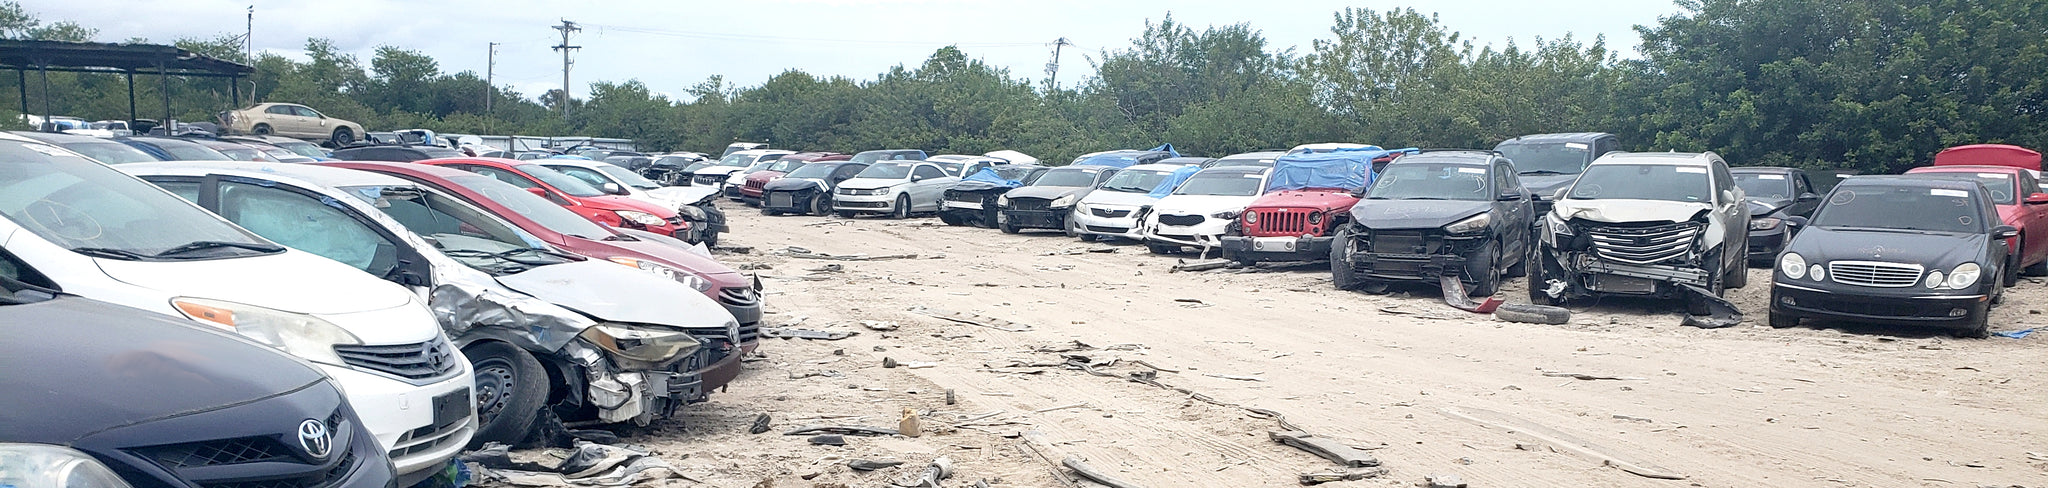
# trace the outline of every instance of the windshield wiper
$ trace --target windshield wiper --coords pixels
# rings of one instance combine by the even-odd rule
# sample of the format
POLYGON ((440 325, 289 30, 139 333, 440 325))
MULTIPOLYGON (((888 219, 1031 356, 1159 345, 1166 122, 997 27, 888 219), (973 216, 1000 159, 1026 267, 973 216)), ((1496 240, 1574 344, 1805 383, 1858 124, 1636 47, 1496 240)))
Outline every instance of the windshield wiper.
POLYGON ((196 241, 166 249, 151 256, 160 258, 204 250, 224 248, 236 248, 268 253, 283 251, 285 247, 272 244, 262 243, 219 241, 196 241))
POLYGON ((1827 228, 1841 230, 1878 232, 1895 233, 1919 234, 1926 235, 1941 234, 1941 232, 1924 230, 1899 228, 1864 227, 1858 226, 1824 226, 1827 228))
POLYGON ((1561 171, 1542 169, 1532 170, 1518 172, 1519 175, 1540 175, 1544 174, 1557 175, 1570 174, 1561 171))
POLYGON ((152 257, 123 249, 107 248, 88 247, 84 248, 75 248, 70 250, 77 253, 95 257, 126 260, 143 260, 152 257))

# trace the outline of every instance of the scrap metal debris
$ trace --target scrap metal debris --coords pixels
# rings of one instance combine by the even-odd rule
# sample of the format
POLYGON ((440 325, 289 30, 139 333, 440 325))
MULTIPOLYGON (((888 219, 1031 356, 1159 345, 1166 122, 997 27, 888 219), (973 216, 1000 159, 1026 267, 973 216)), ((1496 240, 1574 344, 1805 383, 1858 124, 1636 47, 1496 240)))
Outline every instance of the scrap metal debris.
POLYGON ((812 437, 806 440, 810 443, 816 445, 828 445, 841 446, 846 445, 845 439, 842 435, 832 434, 825 434, 812 437))
POLYGON ((647 451, 625 447, 587 442, 580 442, 565 460, 554 466, 511 461, 508 445, 492 442, 461 457, 478 482, 527 486, 624 486, 655 480, 682 477, 671 464, 647 451))
POLYGON ((1231 375, 1206 373, 1202 375, 1212 377, 1232 380, 1262 382, 1266 380, 1265 379, 1254 376, 1231 375))
POLYGON ((808 426, 784 432, 786 436, 824 433, 865 436, 874 436, 897 435, 899 431, 892 429, 855 425, 821 425, 819 426, 808 426))
POLYGON ((904 464, 904 461, 888 460, 878 461, 862 459, 853 459, 848 461, 847 466, 857 471, 873 471, 892 467, 904 464))
POLYGON ((1564 377, 1582 380, 1610 380, 1639 381, 1647 379, 1640 377, 1631 377, 1600 375, 1582 373, 1543 371, 1541 375, 1549 377, 1564 377))
POLYGON ((1352 481, 1379 477, 1387 474, 1387 470, 1383 468, 1375 468, 1367 470, 1340 472, 1310 473, 1299 475, 1299 484, 1306 486, 1339 481, 1352 481))
POLYGON ((1743 320, 1743 313, 1731 302, 1704 289, 1691 285, 1682 285, 1686 290, 1691 291, 1694 296, 1690 299, 1703 300, 1710 314, 1704 316, 1687 314, 1682 321, 1682 325, 1708 329, 1729 327, 1737 325, 1743 320))
POLYGON ((1428 488, 1467 488, 1468 484, 1455 474, 1437 473, 1425 476, 1425 486, 1428 488))
POLYGON ((771 418, 769 414, 764 412, 758 415, 753 422, 749 429, 750 434, 759 434, 767 432, 770 428, 771 418))
POLYGON ((1457 277, 1447 275, 1440 277, 1440 284, 1443 299, 1447 304, 1465 311, 1484 314, 1491 313, 1504 302, 1497 293, 1490 295, 1482 302, 1476 302, 1469 297, 1462 281, 1457 277))
POLYGON ((1178 259, 1175 265, 1170 268, 1169 273, 1206 271, 1224 268, 1232 264, 1230 260, 1221 259, 1202 261, 1190 262, 1184 259, 1178 259))
POLYGON ((868 329, 878 331, 890 331, 897 330, 899 326, 895 322, 872 320, 863 320, 859 323, 868 329))
POLYGON ((916 259, 918 254, 894 254, 871 256, 860 254, 837 255, 813 251, 805 248, 792 246, 785 249, 787 255, 794 258, 824 260, 841 261, 874 261, 900 259, 916 259))
POLYGON ((1138 485, 1122 481, 1108 475, 1096 469, 1077 456, 1070 455, 1062 460, 1062 464, 1075 472, 1079 476, 1112 488, 1138 488, 1138 485))
POLYGON ((1348 467, 1360 468, 1380 466, 1380 461, 1366 452, 1327 438, 1318 437, 1308 433, 1294 430, 1285 431, 1268 431, 1269 438, 1278 443, 1300 449, 1348 467))
POLYGON ((823 340, 841 340, 859 334, 855 331, 824 331, 811 329, 791 328, 762 328, 760 333, 764 337, 790 339, 823 340))
POLYGON ((1010 332, 1028 332, 1033 330, 1032 326, 968 312, 955 312, 921 306, 917 306, 906 310, 912 313, 928 316, 952 322, 983 327, 1010 332))
POLYGON ((938 456, 932 463, 914 475, 893 482, 892 486, 903 488, 941 488, 940 481, 951 477, 954 471, 952 461, 946 456, 938 456))

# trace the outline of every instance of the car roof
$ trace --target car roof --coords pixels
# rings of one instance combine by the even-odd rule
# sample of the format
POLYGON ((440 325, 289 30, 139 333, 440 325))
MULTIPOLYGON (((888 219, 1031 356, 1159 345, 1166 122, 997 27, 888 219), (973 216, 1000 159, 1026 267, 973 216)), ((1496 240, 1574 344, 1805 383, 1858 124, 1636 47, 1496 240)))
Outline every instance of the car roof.
POLYGON ((26 139, 55 144, 86 142, 105 142, 118 143, 120 142, 107 138, 61 133, 29 131, 12 131, 13 133, 26 139))
POLYGON ((2018 174, 2026 169, 2008 166, 1984 165, 1944 165, 1942 166, 1925 166, 1908 169, 1907 174, 1944 173, 1995 173, 2018 174))
POLYGON ((601 162, 582 159, 554 158, 531 160, 530 164, 539 164, 544 166, 559 165, 578 167, 590 169, 597 169, 601 166, 616 166, 606 162, 601 162))
POLYGON ((311 164, 323 166, 361 165, 374 167, 400 173, 423 175, 439 179, 447 179, 464 176, 483 176, 476 173, 447 167, 423 164, 380 161, 324 161, 311 164))
POLYGON ((1633 153, 1616 151, 1602 156, 1591 163, 1588 167, 1609 164, 1661 164, 1695 166, 1706 166, 1710 163, 1709 153, 1679 153, 1675 152, 1657 153, 1633 153))
POLYGON ((1747 166, 1745 167, 1734 167, 1730 168, 1731 173, 1747 173, 1770 174, 1787 174, 1800 170, 1796 168, 1782 167, 1758 166, 1747 166))
POLYGON ((1182 156, 1184 157, 1174 157, 1161 160, 1152 164, 1169 165, 1198 165, 1218 160, 1216 158, 1196 157, 1182 156))
POLYGON ((753 149, 749 150, 737 151, 731 154, 738 155, 744 155, 757 157, 774 154, 794 154, 796 151, 776 149, 753 149))
POLYGON ((215 161, 198 162, 190 161, 168 161, 122 164, 116 168, 133 174, 201 176, 209 174, 219 174, 239 176, 276 181, 297 186, 316 187, 365 186, 372 185, 412 185, 407 181, 396 177, 374 173, 312 164, 263 162, 215 161))
POLYGON ((1553 133, 1525 135, 1502 141, 1502 144, 1513 142, 1589 142, 1604 137, 1613 135, 1609 133, 1599 132, 1576 132, 1574 133, 1553 133))
POLYGON ((1208 168, 1200 170, 1197 175, 1216 173, 1235 173, 1262 174, 1272 170, 1272 167, 1264 166, 1253 166, 1246 165, 1242 166, 1224 166, 1208 168))
POLYGON ((1404 162, 1420 162, 1461 164, 1476 166, 1488 166, 1497 156, 1495 152, 1484 150, 1438 150, 1397 156, 1389 165, 1404 162))
MULTIPOLYGON (((1143 164, 1130 166, 1122 169, 1126 171, 1156 171, 1171 172, 1189 166, 1185 164, 1172 164, 1153 163, 1149 164, 1143 164)), ((1093 165, 1083 165, 1086 166, 1095 166, 1093 165)))
POLYGON ((1117 170, 1118 168, 1110 166, 1100 165, 1069 165, 1050 168, 1053 170, 1076 169, 1097 170, 1117 170))
POLYGON ((1920 186, 1938 188, 1974 191, 1978 188, 1983 188, 1982 184, 1975 180, 1907 175, 1858 175, 1845 178, 1835 187, 1872 186, 1920 186))

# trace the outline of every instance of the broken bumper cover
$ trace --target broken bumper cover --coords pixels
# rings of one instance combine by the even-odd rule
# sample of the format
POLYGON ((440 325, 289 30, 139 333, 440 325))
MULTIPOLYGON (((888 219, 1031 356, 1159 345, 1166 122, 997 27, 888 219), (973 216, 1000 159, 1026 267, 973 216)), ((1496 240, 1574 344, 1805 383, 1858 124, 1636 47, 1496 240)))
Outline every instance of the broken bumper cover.
POLYGON ((1677 296, 1682 289, 1675 285, 1690 285, 1703 288, 1709 287, 1710 272, 1699 268, 1667 265, 1637 265, 1606 262, 1584 254, 1573 254, 1585 257, 1578 263, 1564 267, 1568 276, 1575 278, 1576 289, 1585 290, 1605 294, 1668 297, 1677 296))
POLYGON ((834 196, 833 200, 834 210, 842 212, 875 213, 892 213, 896 197, 892 194, 876 195, 849 195, 841 193, 834 196))
POLYGON ((810 210, 809 205, 819 194, 818 190, 812 189, 810 190, 779 190, 766 192, 762 204, 762 208, 773 211, 802 213, 810 210))
POLYGON ((1771 293, 1771 311, 1778 313, 1788 313, 1799 317, 1844 319, 1864 322, 1929 326, 1965 329, 1970 327, 1971 318, 1987 311, 1990 305, 1987 296, 1982 294, 1960 295, 1913 295, 1909 293, 1867 294, 1851 294, 1798 285, 1774 284, 1771 293))
POLYGON ((577 341, 564 351, 582 367, 584 372, 584 402, 595 409, 597 420, 607 423, 631 422, 644 427, 654 420, 671 417, 681 405, 708 400, 708 388, 704 387, 703 372, 711 368, 703 366, 717 353, 709 348, 700 348, 691 354, 665 367, 641 369, 621 369, 617 360, 585 342, 577 341))
POLYGON ((1001 210, 1003 217, 1013 226, 1018 228, 1055 229, 1065 230, 1066 226, 1066 220, 1071 213, 1068 208, 1056 208, 1051 210, 1015 210, 1007 209, 1001 210))
POLYGON ((1289 261, 1315 261, 1328 259, 1334 238, 1329 236, 1283 237, 1223 236, 1222 240, 1223 248, 1227 256, 1234 260, 1256 262, 1289 261))
POLYGON ((1075 225, 1083 234, 1118 237, 1135 240, 1142 240, 1144 236, 1140 228, 1140 210, 1126 209, 1110 209, 1106 208, 1102 210, 1110 210, 1124 212, 1124 217, 1105 217, 1083 212, 1074 212, 1068 217, 1074 220, 1075 225))
POLYGON ((1467 270, 1470 260, 1461 255, 1421 254, 1359 252, 1349 255, 1353 268, 1366 276, 1378 279, 1435 282, 1445 276, 1462 277, 1470 274, 1467 270))

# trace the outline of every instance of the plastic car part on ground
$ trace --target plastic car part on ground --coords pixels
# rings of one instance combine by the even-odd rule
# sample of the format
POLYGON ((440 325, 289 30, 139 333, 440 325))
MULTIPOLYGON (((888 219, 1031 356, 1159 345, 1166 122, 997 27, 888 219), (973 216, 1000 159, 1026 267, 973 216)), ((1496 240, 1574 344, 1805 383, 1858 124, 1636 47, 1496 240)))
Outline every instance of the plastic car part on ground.
POLYGON ((1695 296, 1690 299, 1703 300, 1710 314, 1705 316, 1687 314, 1682 322, 1683 325, 1707 329, 1731 327, 1740 323, 1744 317, 1741 311, 1731 302, 1704 289, 1688 284, 1680 285, 1695 296))
POLYGON ((579 442, 560 463, 551 466, 533 462, 514 461, 508 445, 488 442, 483 448, 461 455, 477 484, 509 485, 533 487, 550 486, 630 486, 658 480, 682 477, 676 468, 665 460, 646 450, 634 447, 584 442, 579 442))

